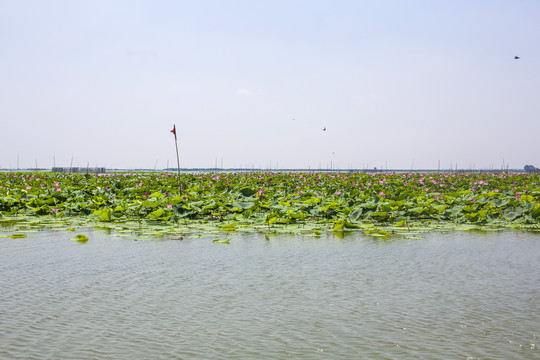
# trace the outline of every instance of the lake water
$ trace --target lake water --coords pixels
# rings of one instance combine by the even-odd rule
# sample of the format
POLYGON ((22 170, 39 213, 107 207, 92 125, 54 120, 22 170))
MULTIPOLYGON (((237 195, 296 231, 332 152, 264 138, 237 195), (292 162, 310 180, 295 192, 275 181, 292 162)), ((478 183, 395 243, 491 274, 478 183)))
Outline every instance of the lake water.
POLYGON ((75 233, 47 231, 31 233, 24 239, 0 238, 0 359, 416 359, 540 359, 540 234, 508 231, 484 233, 460 232, 426 234, 422 240, 370 238, 359 233, 341 239, 330 234, 319 239, 294 236, 276 236, 266 240, 264 236, 245 234, 230 235, 230 245, 211 242, 215 237, 160 241, 112 237, 101 230, 88 230, 89 241, 84 244, 67 241, 75 233))

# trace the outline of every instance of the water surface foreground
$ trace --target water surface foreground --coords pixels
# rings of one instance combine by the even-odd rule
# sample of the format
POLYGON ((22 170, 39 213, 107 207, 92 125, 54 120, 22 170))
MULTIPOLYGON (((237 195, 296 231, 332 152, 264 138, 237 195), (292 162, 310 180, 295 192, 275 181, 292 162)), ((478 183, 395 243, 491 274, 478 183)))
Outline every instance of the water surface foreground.
POLYGON ((67 231, 45 231, 30 233, 23 239, 0 238, 0 358, 13 359, 381 359, 397 358, 420 359, 540 359, 540 235, 515 231, 428 233, 421 239, 372 238, 361 233, 346 234, 343 239, 326 233, 320 238, 284 235, 266 237, 259 234, 234 234, 229 236, 231 244, 215 243, 216 236, 163 241, 113 237, 100 230, 89 229, 83 233, 90 238, 86 243, 67 241, 75 235, 67 231))

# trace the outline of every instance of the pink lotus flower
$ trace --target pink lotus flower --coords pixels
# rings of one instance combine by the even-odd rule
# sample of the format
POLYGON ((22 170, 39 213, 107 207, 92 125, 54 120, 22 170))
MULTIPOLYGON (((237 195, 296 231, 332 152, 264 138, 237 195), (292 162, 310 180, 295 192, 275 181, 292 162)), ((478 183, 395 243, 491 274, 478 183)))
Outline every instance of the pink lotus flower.
POLYGON ((341 191, 337 191, 336 190, 335 195, 340 195, 341 193, 341 191))
POLYGON ((171 208, 174 206, 172 204, 168 204, 167 207, 167 208, 171 208))

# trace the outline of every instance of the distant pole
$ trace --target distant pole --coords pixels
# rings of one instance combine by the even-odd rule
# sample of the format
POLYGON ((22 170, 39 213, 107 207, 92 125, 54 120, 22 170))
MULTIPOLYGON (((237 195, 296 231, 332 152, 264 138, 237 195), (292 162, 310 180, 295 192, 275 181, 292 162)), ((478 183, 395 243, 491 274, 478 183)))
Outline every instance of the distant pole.
POLYGON ((178 173, 180 175, 179 155, 177 141, 177 137, 175 124, 174 123, 173 130, 170 131, 174 134, 175 139, 176 153, 177 157, 178 173))

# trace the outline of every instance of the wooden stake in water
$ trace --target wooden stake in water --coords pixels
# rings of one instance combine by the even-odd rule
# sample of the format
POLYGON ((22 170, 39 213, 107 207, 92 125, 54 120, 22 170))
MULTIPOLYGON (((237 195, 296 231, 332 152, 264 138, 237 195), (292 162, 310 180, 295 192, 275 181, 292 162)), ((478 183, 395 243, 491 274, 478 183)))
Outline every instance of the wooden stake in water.
POLYGON ((176 153, 177 157, 178 173, 180 175, 179 155, 178 150, 177 139, 176 128, 174 123, 173 129, 170 131, 174 134, 175 138, 176 153))

